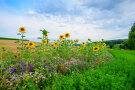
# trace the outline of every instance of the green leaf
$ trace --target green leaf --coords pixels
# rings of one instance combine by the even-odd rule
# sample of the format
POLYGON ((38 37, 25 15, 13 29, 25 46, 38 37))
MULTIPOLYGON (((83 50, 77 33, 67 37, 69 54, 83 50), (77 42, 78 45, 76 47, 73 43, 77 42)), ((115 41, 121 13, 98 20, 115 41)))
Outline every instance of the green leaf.
POLYGON ((27 36, 23 36, 21 37, 25 37, 27 36))
POLYGON ((21 33, 16 34, 19 35, 21 35, 21 33))
POLYGON ((42 39, 42 37, 37 37, 37 39, 42 39))

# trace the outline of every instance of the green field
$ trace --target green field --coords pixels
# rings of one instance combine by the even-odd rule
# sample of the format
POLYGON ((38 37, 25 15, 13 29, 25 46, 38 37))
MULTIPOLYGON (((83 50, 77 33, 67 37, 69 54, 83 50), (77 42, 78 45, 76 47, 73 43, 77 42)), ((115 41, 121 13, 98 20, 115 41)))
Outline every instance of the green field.
MULTIPOLYGON (((101 67, 100 66, 96 69, 92 69, 92 70, 80 73, 73 73, 72 75, 66 76, 62 76, 62 78, 61 80, 57 80, 57 79, 52 82, 52 87, 56 89, 57 90, 85 90, 83 89, 88 90, 88 89, 91 90, 135 90, 135 51, 127 51, 113 50, 109 50, 109 52, 113 55, 115 59, 109 63, 101 67)), ((49 90, 49 87, 48 88, 49 90)))

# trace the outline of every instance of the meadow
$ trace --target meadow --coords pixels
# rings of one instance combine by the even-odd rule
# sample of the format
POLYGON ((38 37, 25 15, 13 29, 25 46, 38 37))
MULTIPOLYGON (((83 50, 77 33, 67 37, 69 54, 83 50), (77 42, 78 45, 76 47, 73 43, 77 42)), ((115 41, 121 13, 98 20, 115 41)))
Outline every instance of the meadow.
POLYGON ((75 45, 80 41, 78 39, 74 40, 69 39, 70 35, 71 34, 67 33, 64 35, 60 35, 58 40, 55 40, 53 44, 50 44, 49 41, 47 33, 50 33, 45 30, 41 30, 43 36, 38 38, 41 39, 41 43, 37 44, 37 46, 34 42, 28 41, 30 42, 24 42, 23 40, 25 32, 25 28, 23 27, 22 27, 18 30, 21 31, 17 34, 20 35, 22 39, 16 42, 20 45, 15 48, 17 48, 16 53, 12 51, 8 50, 7 50, 5 46, 2 46, 0 50, 0 89, 5 90, 3 89, 32 90, 41 90, 39 89, 48 90, 100 90, 98 89, 105 90, 109 90, 107 89, 116 90, 134 90, 135 88, 135 70, 134 72, 135 66, 135 51, 127 51, 113 50, 109 50, 107 49, 103 39, 102 40, 101 42, 97 41, 98 42, 94 43, 89 38, 87 42, 82 42, 82 45, 78 46, 75 45))

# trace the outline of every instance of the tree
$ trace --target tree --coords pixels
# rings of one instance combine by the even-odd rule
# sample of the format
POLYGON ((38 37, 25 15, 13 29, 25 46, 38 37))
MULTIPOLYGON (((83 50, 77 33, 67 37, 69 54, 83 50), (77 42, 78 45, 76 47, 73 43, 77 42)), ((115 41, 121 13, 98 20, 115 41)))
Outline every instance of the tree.
POLYGON ((130 31, 129 32, 128 41, 128 45, 130 50, 135 50, 135 24, 134 22, 133 26, 132 26, 130 31))
POLYGON ((109 46, 111 50, 114 46, 114 43, 110 43, 109 46))

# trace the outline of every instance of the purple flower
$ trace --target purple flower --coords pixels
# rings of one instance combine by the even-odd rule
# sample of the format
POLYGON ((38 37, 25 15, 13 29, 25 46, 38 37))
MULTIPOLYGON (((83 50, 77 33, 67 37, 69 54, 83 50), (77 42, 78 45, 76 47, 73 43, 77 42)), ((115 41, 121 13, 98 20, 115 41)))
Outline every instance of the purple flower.
POLYGON ((47 68, 45 65, 44 68, 47 68))
POLYGON ((98 58, 96 56, 94 60, 97 60, 98 58))
POLYGON ((1 70, 4 71, 6 71, 6 69, 1 70))

